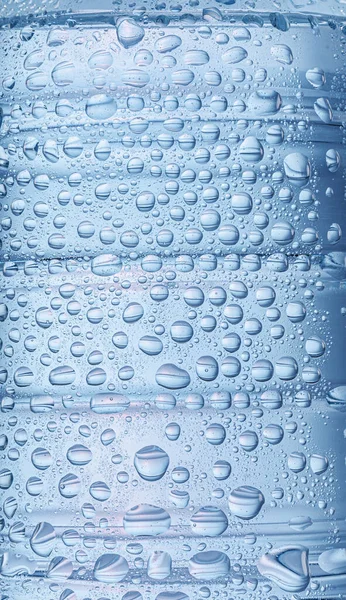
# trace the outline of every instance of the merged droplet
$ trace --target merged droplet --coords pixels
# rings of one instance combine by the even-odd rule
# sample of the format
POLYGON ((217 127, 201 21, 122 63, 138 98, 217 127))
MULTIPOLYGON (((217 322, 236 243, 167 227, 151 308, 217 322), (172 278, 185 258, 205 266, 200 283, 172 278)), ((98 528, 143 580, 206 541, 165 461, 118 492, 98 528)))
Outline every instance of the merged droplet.
POLYGON ((321 569, 326 573, 333 574, 337 575, 346 573, 346 548, 334 548, 336 549, 327 550, 321 553, 318 558, 318 564, 321 569))
POLYGON ((100 393, 93 396, 90 403, 90 407, 95 413, 100 414, 105 414, 120 413, 125 411, 130 405, 130 401, 127 396, 120 394, 100 393))
POLYGON ((262 556, 258 563, 258 568, 261 574, 271 580, 282 589, 291 593, 298 593, 303 591, 307 588, 310 579, 308 565, 308 551, 305 547, 299 546, 288 546, 283 548, 275 549, 268 553, 262 556))

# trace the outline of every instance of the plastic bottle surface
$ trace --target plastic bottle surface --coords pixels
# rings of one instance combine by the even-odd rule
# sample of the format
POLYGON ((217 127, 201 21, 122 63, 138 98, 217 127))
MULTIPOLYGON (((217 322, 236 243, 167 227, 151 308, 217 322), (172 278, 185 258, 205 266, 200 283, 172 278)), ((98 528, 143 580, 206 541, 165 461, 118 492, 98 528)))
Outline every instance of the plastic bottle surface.
POLYGON ((0 600, 261 600, 340 599, 346 597, 346 484, 345 457, 346 407, 346 218, 345 189, 346 23, 343 2, 201 0, 176 2, 89 0, 5 1, 0 8, 0 163, 1 229, 0 368, 0 600))

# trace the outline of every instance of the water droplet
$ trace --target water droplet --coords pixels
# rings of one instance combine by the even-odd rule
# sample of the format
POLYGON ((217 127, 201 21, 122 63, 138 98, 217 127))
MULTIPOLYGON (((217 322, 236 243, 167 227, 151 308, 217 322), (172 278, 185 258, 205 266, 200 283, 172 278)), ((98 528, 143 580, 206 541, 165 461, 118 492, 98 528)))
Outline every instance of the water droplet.
POLYGON ((87 465, 92 459, 92 452, 86 447, 80 444, 76 444, 68 449, 66 456, 70 463, 74 465, 80 465, 78 466, 87 465))
POLYGON ((293 55, 290 47, 284 44, 276 44, 271 47, 271 54, 274 58, 276 60, 281 63, 289 65, 293 62, 293 55))
POLYGON ((333 114, 331 106, 329 100, 326 98, 322 97, 317 99, 314 104, 314 109, 317 116, 325 123, 330 124, 333 119, 333 114))
POLYGON ((315 68, 308 69, 306 72, 306 78, 309 83, 315 88, 322 88, 326 81, 325 73, 322 69, 318 67, 313 67, 315 68))
POLYGON ((318 558, 318 564, 321 569, 326 573, 338 575, 339 574, 346 574, 346 548, 334 548, 336 549, 327 550, 321 553, 318 558))
POLYGON ((308 550, 301 546, 287 546, 287 547, 276 549, 262 556, 258 563, 258 568, 261 574, 271 580, 282 589, 292 594, 301 592, 305 590, 309 583, 308 558, 308 550))
POLYGON ((310 163, 308 158, 303 154, 298 152, 294 152, 286 156, 284 160, 284 167, 285 173, 288 179, 294 186, 301 187, 305 186, 308 182, 310 177, 311 171, 310 163))
POLYGON ((159 581, 163 580, 170 576, 171 573, 172 563, 171 555, 164 551, 154 551, 150 556, 148 560, 148 566, 147 568, 148 576, 152 579, 159 581))
POLYGON ((224 512, 219 508, 212 506, 205 506, 198 510, 191 518, 191 525, 192 531, 201 536, 213 537, 221 535, 228 527, 228 521, 224 512))
POLYGON ((91 400, 90 407, 95 413, 100 414, 107 414, 118 413, 123 412, 129 407, 130 403, 129 399, 125 396, 121 394, 113 394, 101 393, 93 396, 91 400))
POLYGON ((104 554, 98 558, 94 566, 93 575, 96 580, 103 583, 110 584, 117 583, 123 580, 126 576, 129 569, 128 564, 125 558, 117 554, 104 554))
POLYGON ((55 530, 51 524, 47 522, 41 522, 36 525, 34 530, 30 539, 30 545, 34 553, 42 557, 46 557, 50 555, 54 547, 56 538, 56 534, 55 530))
POLYGON ((73 83, 75 75, 75 67, 73 63, 69 61, 64 61, 59 63, 53 68, 51 76, 53 81, 56 85, 60 87, 69 85, 73 83))
POLYGON ((62 496, 68 498, 72 498, 78 495, 81 489, 81 481, 76 475, 69 473, 61 478, 59 482, 59 491, 62 496))
POLYGON ((194 555, 189 562, 189 571, 192 576, 193 577, 198 580, 205 580, 207 581, 217 579, 221 577, 225 577, 229 572, 230 568, 230 562, 228 556, 222 552, 213 550, 212 551, 200 552, 194 555))
POLYGON ((176 35, 167 35, 157 39, 155 43, 155 49, 160 53, 166 53, 171 52, 177 48, 181 45, 182 41, 180 37, 176 35))
POLYGON ((171 363, 167 363, 160 366, 156 373, 156 382, 161 386, 170 389, 180 389, 186 387, 190 384, 190 377, 188 373, 184 370, 171 363))
POLYGON ((169 457, 167 453, 159 447, 154 445, 143 447, 135 453, 134 464, 139 475, 146 481, 156 481, 162 478, 166 472, 169 465, 169 457))
POLYGON ((264 497, 261 491, 254 487, 248 486, 241 486, 232 491, 229 497, 229 508, 232 514, 242 519, 248 520, 257 516, 261 509, 264 503, 264 497))
POLYGON ((85 109, 86 113, 91 119, 96 120, 106 120, 114 115, 117 109, 117 104, 114 98, 105 94, 95 94, 87 100, 85 109))
POLYGON ((256 137, 252 136, 247 136, 240 146, 239 150, 239 154, 242 159, 247 162, 252 163, 261 161, 264 155, 264 150, 262 145, 260 141, 256 137))
POLYGON ((223 60, 225 64, 236 64, 244 60, 248 55, 247 51, 242 47, 240 46, 235 46, 226 51, 222 56, 222 60, 223 60))
POLYGON ((143 28, 137 23, 134 20, 126 18, 117 23, 117 31, 118 39, 121 45, 126 49, 136 45, 144 38, 145 32, 143 28))
POLYGON ((141 504, 130 509, 124 516, 124 528, 127 534, 137 536, 155 536, 166 532, 169 528, 171 523, 171 519, 168 513, 162 508, 147 504, 141 504))

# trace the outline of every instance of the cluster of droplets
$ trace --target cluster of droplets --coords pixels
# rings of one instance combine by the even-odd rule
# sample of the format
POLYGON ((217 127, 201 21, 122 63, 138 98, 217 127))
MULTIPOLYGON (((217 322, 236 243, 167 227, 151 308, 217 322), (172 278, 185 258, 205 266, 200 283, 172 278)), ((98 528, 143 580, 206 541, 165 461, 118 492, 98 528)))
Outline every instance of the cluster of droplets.
MULTIPOLYGON (((301 30, 282 15, 271 14, 268 22, 223 23, 220 10, 205 8, 202 21, 148 25, 146 15, 123 16, 97 28, 85 26, 26 27, 2 32, 6 56, 2 72, 0 174, 3 291, 0 306, 0 385, 4 432, 0 433, 0 450, 7 462, 0 469, 0 491, 3 498, 0 527, 6 546, 0 558, 0 576, 7 592, 24 575, 26 585, 46 577, 53 598, 79 600, 83 584, 101 600, 111 595, 124 600, 180 600, 217 598, 228 589, 254 599, 306 592, 312 597, 338 596, 319 582, 328 577, 338 591, 337 576, 346 574, 339 490, 342 486, 342 412, 346 405, 346 384, 329 374, 334 360, 338 371, 342 354, 337 343, 340 316, 346 312, 340 281, 345 279, 343 187, 342 82, 321 59, 316 67, 303 55, 301 30), (326 531, 317 527, 331 518, 326 551, 326 531), (321 147, 312 140, 329 139, 321 147)), ((309 39, 338 42, 341 32, 330 23, 319 31, 315 22, 301 29, 309 39)))
MULTIPOLYGON (((326 94, 311 103, 310 96, 329 86, 324 69, 313 66, 301 74, 301 59, 276 29, 266 36, 255 36, 255 31, 240 25, 216 34, 207 23, 193 29, 193 42, 176 27, 169 35, 164 29, 150 29, 134 19, 122 17, 109 28, 93 35, 92 30, 72 31, 57 27, 23 36, 18 42, 24 57, 20 74, 3 76, 3 98, 7 102, 15 92, 17 102, 3 112, 2 134, 10 136, 8 143, 0 149, 0 166, 4 178, 0 188, 4 213, 2 220, 4 257, 10 259, 92 255, 110 250, 119 256, 141 257, 152 251, 161 256, 210 252, 220 256, 230 251, 266 253, 285 251, 294 254, 303 250, 310 253, 342 243, 341 222, 327 220, 327 206, 336 202, 342 180, 340 137, 333 134, 331 146, 322 153, 311 143, 310 120, 317 136, 322 126, 338 123, 338 105, 334 114, 326 94), (294 105, 285 100, 284 90, 298 85, 301 89, 294 105), (318 188, 320 172, 328 185, 323 191, 318 188), (262 64, 269 56, 273 66, 270 74, 262 64)), ((341 208, 332 212, 342 221, 341 208)), ((294 48, 296 36, 289 33, 294 48)), ((9 39, 8 53, 14 52, 9 39)))
MULTIPOLYGON (((217 269, 211 258, 210 284, 200 285, 200 278, 208 279, 207 261, 194 265, 185 256, 185 263, 176 264, 176 270, 148 254, 134 272, 116 262, 107 254, 84 265, 90 269, 89 276, 83 278, 83 269, 75 265, 73 278, 66 278, 62 264, 52 261, 49 270, 56 283, 33 296, 10 289, 0 307, 0 317, 3 324, 2 349, 8 363, 1 366, 1 384, 15 387, 1 402, 9 409, 15 402, 10 398, 18 391, 33 393, 30 403, 32 409, 51 406, 50 398, 36 392, 42 389, 54 394, 54 388, 70 387, 86 393, 97 388, 116 393, 118 386, 135 391, 140 381, 144 385, 174 391, 189 388, 203 392, 211 386, 248 386, 251 392, 258 386, 272 386, 270 402, 277 396, 277 406, 281 405, 281 386, 319 386, 322 376, 321 367, 327 347, 323 331, 327 316, 315 310, 315 294, 324 290, 324 284, 317 275, 313 290, 303 276, 297 287, 293 282, 297 276, 311 269, 310 258, 301 256, 292 263, 286 263, 281 255, 260 261, 255 255, 244 256, 242 261, 235 255, 228 255, 217 269), (218 284, 220 273, 231 280, 227 286, 218 284), (30 314, 35 316, 28 332, 25 323, 30 314), (300 339, 301 357, 296 354, 295 339, 300 339), (113 272, 112 282, 100 283, 113 272), (134 288, 138 290, 137 301, 132 301, 134 288), (187 366, 183 364, 188 355, 191 363, 187 366), (321 330, 322 336, 315 329, 317 321, 321 330), (151 273, 144 267, 152 265, 151 273)), ((92 398, 90 406, 96 412, 111 410, 117 405, 126 407, 122 393, 109 398, 102 391, 92 398)), ((35 263, 24 264, 24 271, 36 270, 35 263)), ((20 272, 13 271, 12 278, 20 277, 20 272)))
MULTIPOLYGON (((331 389, 322 369, 328 351, 328 311, 319 310, 318 296, 324 291, 320 267, 312 267, 307 256, 288 262, 285 268, 277 270, 268 259, 255 269, 244 269, 255 257, 245 255, 239 265, 235 254, 210 272, 197 266, 172 278, 169 264, 149 277, 141 267, 116 266, 102 255, 103 263, 51 260, 45 267, 50 279, 47 287, 43 267, 28 260, 11 278, 12 283, 24 276, 36 292, 35 296, 9 287, 0 311, 4 335, 1 346, 7 359, 0 372, 5 391, 0 406, 7 415, 9 433, 1 437, 1 445, 17 468, 3 468, 0 474, 0 485, 5 494, 4 512, 9 522, 8 536, 12 546, 23 545, 28 534, 32 553, 49 559, 47 578, 62 581, 70 578, 76 567, 79 578, 97 547, 88 533, 80 537, 79 519, 62 533, 59 551, 56 524, 40 520, 33 530, 24 515, 10 524, 19 507, 17 497, 9 495, 18 481, 23 481, 28 505, 33 507, 32 499, 43 504, 47 493, 60 495, 62 511, 82 511, 86 528, 122 531, 125 539, 166 537, 166 547, 135 545, 129 540, 119 555, 115 535, 105 536, 105 552, 94 559, 93 579, 106 585, 127 580, 133 569, 144 569, 150 581, 171 580, 179 563, 174 535, 181 528, 188 554, 188 572, 192 580, 217 581, 233 573, 227 546, 220 550, 220 541, 234 529, 242 532, 242 523, 265 518, 288 501, 298 507, 304 494, 291 495, 298 475, 318 489, 316 508, 325 512, 330 506, 322 491, 335 458, 317 448, 312 453, 303 447, 314 433, 302 414, 329 391, 329 404, 334 405, 333 395, 346 402, 344 388, 331 389), (269 460, 285 485, 263 481, 257 474, 258 466, 269 460), (15 415, 20 406, 27 406, 31 415, 22 426, 15 415), (211 478, 207 503, 200 489, 211 478), (186 541, 191 534, 197 541, 196 549, 186 541), (161 482, 169 486, 163 503, 161 482), (136 501, 131 491, 140 490, 141 502, 136 501), (29 460, 32 466, 26 474, 23 469, 29 460), (115 502, 119 512, 112 513, 115 502)), ((4 555, 1 570, 6 577, 22 570, 31 574, 38 568, 37 559, 4 555)), ((304 590, 310 580, 305 573, 307 554, 295 548, 303 567, 294 585, 291 574, 284 570, 282 587, 296 585, 295 590, 304 590)), ((305 518, 289 523, 293 530, 302 531, 314 522, 305 518)))

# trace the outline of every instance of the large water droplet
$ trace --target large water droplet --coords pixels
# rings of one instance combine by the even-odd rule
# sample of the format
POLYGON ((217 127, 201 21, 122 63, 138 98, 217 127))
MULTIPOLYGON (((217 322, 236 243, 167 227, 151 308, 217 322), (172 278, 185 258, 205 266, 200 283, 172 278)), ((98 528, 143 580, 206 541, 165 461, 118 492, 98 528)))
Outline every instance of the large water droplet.
POLYGON ((282 589, 292 594, 298 593, 304 591, 307 587, 309 583, 308 556, 308 550, 300 546, 287 546, 287 547, 276 549, 262 556, 258 563, 258 568, 261 574, 276 583, 282 589))
POLYGON ((98 581, 108 584, 116 583, 121 581, 125 578, 127 574, 129 569, 128 564, 125 558, 117 554, 104 554, 98 558, 95 564, 93 572, 94 578, 98 581))
POLYGON ((50 523, 46 522, 41 522, 36 525, 34 530, 30 539, 30 545, 33 551, 38 555, 42 557, 46 557, 50 555, 54 547, 56 538, 56 533, 54 527, 50 523))
POLYGON ((171 522, 170 515, 162 508, 147 504, 141 504, 128 510, 124 517, 124 528, 127 534, 135 536, 155 536, 164 533, 169 529, 171 522))
POLYGON ((257 516, 264 503, 264 497, 261 491, 254 487, 250 486, 241 486, 232 491, 229 497, 229 508, 232 514, 233 514, 240 518, 248 520, 257 516))
POLYGON ((135 453, 134 464, 139 475, 146 481, 156 481, 162 478, 166 472, 169 464, 169 457, 167 453, 159 447, 154 445, 143 447, 135 453))

